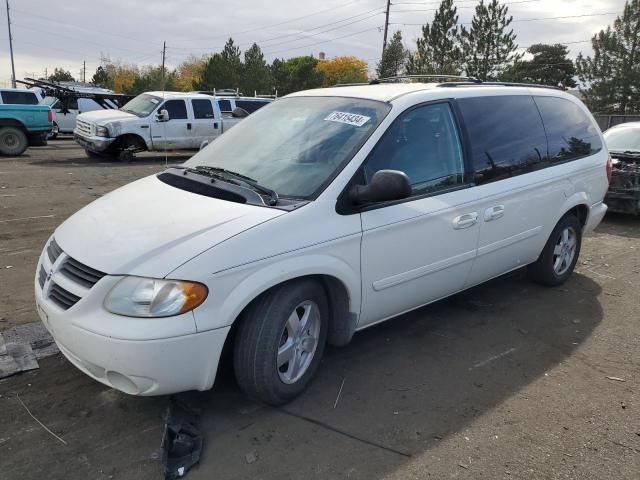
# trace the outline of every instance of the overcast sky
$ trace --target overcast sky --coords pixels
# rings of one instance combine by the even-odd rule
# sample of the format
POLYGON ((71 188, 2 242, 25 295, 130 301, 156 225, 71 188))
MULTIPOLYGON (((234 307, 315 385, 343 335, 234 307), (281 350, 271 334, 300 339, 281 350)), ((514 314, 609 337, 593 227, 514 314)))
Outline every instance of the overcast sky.
MULTIPOLYGON (((44 75, 45 69, 65 68, 78 78, 85 60, 89 80, 103 58, 138 64, 160 64, 163 40, 167 42, 167 64, 173 68, 191 54, 202 55, 220 50, 230 35, 243 50, 255 42, 261 46, 268 60, 326 52, 327 57, 353 55, 365 59, 373 71, 381 51, 386 0, 238 0, 234 1, 192 0, 151 1, 147 0, 111 0, 107 2, 76 0, 52 2, 48 0, 10 0, 11 15, 17 78, 44 75)), ((572 58, 579 52, 591 53, 589 40, 593 34, 612 23, 616 15, 575 16, 622 12, 625 0, 504 0, 515 20, 512 24, 519 45, 525 47, 533 43, 580 42, 569 45, 572 58), (546 17, 574 16, 574 18, 546 19, 546 17)), ((390 35, 397 29, 401 29, 407 47, 413 48, 421 30, 417 24, 431 21, 439 2, 435 0, 394 0, 390 16, 390 35)), ((11 74, 5 4, 2 0, 0 30, 0 87, 9 86, 11 74)), ((476 0, 457 0, 460 23, 470 22, 476 0)))

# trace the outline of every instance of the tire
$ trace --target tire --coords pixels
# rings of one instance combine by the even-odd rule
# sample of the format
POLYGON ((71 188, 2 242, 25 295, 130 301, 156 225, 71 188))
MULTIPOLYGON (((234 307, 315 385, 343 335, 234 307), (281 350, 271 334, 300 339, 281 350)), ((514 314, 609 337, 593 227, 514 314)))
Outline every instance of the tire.
POLYGON ((16 127, 2 127, 0 130, 0 154, 10 156, 19 156, 26 150, 29 144, 27 136, 22 130, 16 127))
POLYGON ((328 326, 328 300, 322 285, 310 278, 286 283, 267 292, 253 302, 243 316, 235 337, 234 354, 234 370, 237 381, 241 388, 250 396, 272 405, 281 405, 300 395, 306 388, 318 369, 325 346, 328 326), (304 321, 308 319, 305 329, 294 330, 299 324, 296 319, 304 321))
POLYGON ((582 234, 582 226, 574 214, 566 214, 557 224, 551 234, 538 260, 528 266, 529 277, 536 282, 548 286, 558 286, 564 283, 572 273, 580 253, 582 234))
POLYGON ((135 158, 134 153, 130 150, 122 150, 118 155, 118 160, 123 163, 131 163, 134 159, 135 158))

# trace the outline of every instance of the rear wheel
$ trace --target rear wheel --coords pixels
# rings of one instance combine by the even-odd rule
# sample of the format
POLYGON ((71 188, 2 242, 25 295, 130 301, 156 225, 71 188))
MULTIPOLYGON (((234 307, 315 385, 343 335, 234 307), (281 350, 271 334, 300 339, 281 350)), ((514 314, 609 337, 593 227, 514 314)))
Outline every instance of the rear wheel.
POLYGON ((0 154, 10 156, 19 156, 28 148, 28 139, 26 134, 20 129, 16 127, 2 127, 0 130, 0 154))
POLYGON ((582 226, 574 214, 566 214, 558 223, 552 232, 538 260, 527 267, 529 276, 538 283, 550 286, 557 286, 563 284, 569 277, 573 271, 580 253, 582 233, 582 226))
POLYGON ((287 283, 264 294, 250 306, 241 320, 235 341, 234 356, 234 368, 237 380, 242 389, 248 394, 270 404, 277 405, 284 404, 302 393, 318 369, 326 341, 328 322, 328 301, 322 285, 310 279, 287 283))

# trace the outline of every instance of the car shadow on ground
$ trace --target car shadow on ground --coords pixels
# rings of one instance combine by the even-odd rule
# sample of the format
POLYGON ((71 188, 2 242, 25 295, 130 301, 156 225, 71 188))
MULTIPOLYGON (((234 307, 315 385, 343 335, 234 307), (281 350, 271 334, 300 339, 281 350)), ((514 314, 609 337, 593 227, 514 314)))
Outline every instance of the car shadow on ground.
POLYGON ((577 274, 563 287, 552 289, 531 284, 522 270, 440 302, 423 308, 357 334, 348 347, 328 350, 317 378, 302 397, 281 408, 264 406, 246 399, 229 380, 228 368, 218 386, 209 392, 188 394, 184 398, 203 411, 202 426, 207 441, 201 466, 192 478, 207 478, 213 471, 221 478, 381 478, 415 456, 423 453, 447 437, 462 430, 485 412, 496 407, 569 356, 591 333, 604 315, 597 298, 601 288, 588 277, 577 274), (247 464, 247 451, 264 461, 247 464), (333 468, 346 463, 353 467, 349 473, 333 468))
MULTIPOLYGON (((449 437, 463 432, 474 420, 501 404, 575 353, 602 320, 603 312, 597 297, 602 289, 588 277, 575 273, 563 287, 547 288, 531 284, 521 270, 440 302, 427 306, 356 334, 348 347, 328 349, 316 378, 302 396, 284 407, 274 408, 250 400, 239 391, 226 364, 213 390, 206 392, 188 392, 177 397, 201 412, 200 425, 205 443, 200 465, 187 476, 192 479, 383 478, 430 450, 449 437)), ((161 477, 159 446, 168 397, 134 398, 94 382, 60 356, 41 362, 41 369, 0 382, 0 467, 18 478, 125 478, 148 479, 161 477), (18 394, 35 416, 68 443, 62 445, 32 422, 17 399, 18 394)), ((508 421, 520 423, 519 413, 512 412, 508 421)))

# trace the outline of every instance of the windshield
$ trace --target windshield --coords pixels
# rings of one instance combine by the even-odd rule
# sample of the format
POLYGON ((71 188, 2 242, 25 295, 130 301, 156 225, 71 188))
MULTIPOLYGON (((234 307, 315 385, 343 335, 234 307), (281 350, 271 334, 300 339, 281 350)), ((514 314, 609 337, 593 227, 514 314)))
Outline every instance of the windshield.
POLYGON ((188 167, 204 166, 223 168, 250 177, 262 186, 276 191, 280 196, 306 199, 312 197, 343 168, 388 113, 390 106, 382 102, 352 98, 330 97, 291 97, 276 101, 254 113, 217 139, 184 164, 188 167))
POLYGON ((124 105, 120 110, 142 117, 148 116, 156 107, 161 102, 161 98, 146 94, 140 94, 124 105))
POLYGON ((42 104, 47 105, 51 107, 56 103, 58 99, 55 97, 47 96, 42 100, 42 104))
POLYGON ((622 127, 611 129, 605 132, 604 136, 609 150, 618 151, 635 151, 640 152, 640 127, 622 127))

